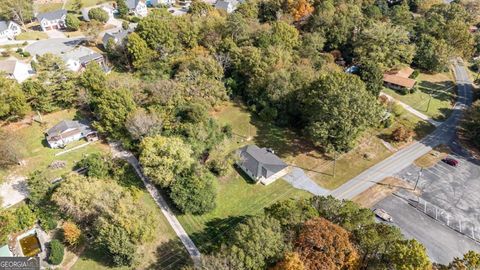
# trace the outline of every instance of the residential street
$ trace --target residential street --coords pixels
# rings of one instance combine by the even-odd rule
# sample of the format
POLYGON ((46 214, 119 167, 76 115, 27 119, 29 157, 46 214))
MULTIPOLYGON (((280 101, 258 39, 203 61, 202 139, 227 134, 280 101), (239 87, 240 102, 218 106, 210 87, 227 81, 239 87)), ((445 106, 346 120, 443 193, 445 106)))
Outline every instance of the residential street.
POLYGON ((372 167, 338 188, 331 193, 334 197, 341 199, 350 199, 361 193, 387 177, 395 174, 413 163, 413 161, 427 153, 434 147, 440 144, 444 144, 449 142, 454 138, 456 131, 456 127, 463 113, 463 109, 470 105, 472 101, 472 83, 469 78, 467 71, 464 65, 461 61, 454 61, 453 68, 455 73, 458 90, 458 99, 453 109, 452 115, 431 134, 420 141, 412 144, 372 167))
POLYGON ((142 172, 139 162, 135 156, 131 153, 121 148, 120 144, 116 143, 110 143, 111 150, 113 156, 125 159, 132 165, 136 172, 143 182, 146 188, 156 203, 179 238, 185 247, 195 265, 200 265, 200 253, 196 246, 173 213, 163 197, 158 190, 142 172))

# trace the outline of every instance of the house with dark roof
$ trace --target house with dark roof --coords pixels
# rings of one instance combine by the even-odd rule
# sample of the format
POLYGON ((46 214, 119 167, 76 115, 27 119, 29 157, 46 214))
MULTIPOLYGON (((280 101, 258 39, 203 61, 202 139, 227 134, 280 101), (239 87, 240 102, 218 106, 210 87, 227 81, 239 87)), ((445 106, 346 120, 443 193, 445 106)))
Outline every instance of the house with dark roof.
POLYGON ((89 48, 82 46, 73 49, 60 55, 60 56, 65 63, 68 68, 72 71, 77 72, 84 70, 88 65, 92 63, 96 63, 100 65, 105 72, 109 71, 104 59, 103 55, 102 55, 95 51, 89 48))
POLYGON ((126 0, 125 2, 128 8, 129 8, 129 12, 137 16, 142 17, 146 17, 148 14, 147 6, 145 1, 143 0, 126 0))
POLYGON ((51 128, 46 132, 46 139, 48 143, 51 148, 60 148, 64 147, 69 143, 85 138, 89 141, 96 140, 97 138, 97 132, 93 130, 86 124, 79 122, 80 121, 63 120, 51 128))
POLYGON ((416 80, 410 78, 410 77, 414 71, 412 68, 408 67, 402 69, 389 71, 383 75, 383 81, 385 86, 396 90, 411 89, 415 86, 416 82, 416 80))
POLYGON ((21 33, 21 29, 19 25, 16 23, 12 21, 0 21, 0 40, 5 39, 13 39, 18 35, 21 33))
POLYGON ((240 168, 256 183, 260 182, 265 185, 267 185, 284 176, 289 173, 289 166, 275 154, 273 150, 268 148, 260 148, 255 145, 248 145, 237 150, 238 160, 236 164, 240 168))
POLYGON ((41 13, 37 15, 37 19, 43 31, 47 31, 57 29, 62 29, 66 28, 66 24, 65 21, 67 13, 68 12, 64 9, 58 9, 60 10, 50 11, 52 12, 41 13))
POLYGON ((120 28, 113 32, 106 32, 102 38, 103 47, 107 50, 108 43, 111 41, 115 45, 123 45, 124 41, 128 34, 134 31, 130 29, 126 30, 122 28, 120 28))

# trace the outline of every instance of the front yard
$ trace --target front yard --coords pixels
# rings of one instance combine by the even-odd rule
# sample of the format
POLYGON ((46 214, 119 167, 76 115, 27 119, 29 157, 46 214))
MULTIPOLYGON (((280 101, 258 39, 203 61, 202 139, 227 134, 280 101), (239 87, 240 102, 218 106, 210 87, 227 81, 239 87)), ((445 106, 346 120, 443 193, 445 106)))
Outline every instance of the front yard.
POLYGON ((456 89, 452 73, 442 73, 431 75, 421 73, 417 79, 417 86, 418 90, 414 93, 403 95, 400 94, 394 90, 388 88, 384 88, 383 91, 397 100, 401 101, 411 106, 411 107, 435 120, 440 121, 444 120, 451 114, 456 97, 456 89), (430 107, 429 104, 429 99, 430 101, 430 107))

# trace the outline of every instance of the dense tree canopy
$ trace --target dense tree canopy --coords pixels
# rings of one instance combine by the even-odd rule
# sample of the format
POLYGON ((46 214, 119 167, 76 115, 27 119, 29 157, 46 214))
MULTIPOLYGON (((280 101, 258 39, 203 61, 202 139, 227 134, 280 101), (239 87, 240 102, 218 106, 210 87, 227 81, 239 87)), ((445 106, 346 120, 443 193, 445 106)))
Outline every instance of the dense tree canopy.
POLYGON ((20 86, 16 81, 0 76, 0 119, 9 120, 18 118, 24 116, 28 112, 29 108, 26 98, 20 86))

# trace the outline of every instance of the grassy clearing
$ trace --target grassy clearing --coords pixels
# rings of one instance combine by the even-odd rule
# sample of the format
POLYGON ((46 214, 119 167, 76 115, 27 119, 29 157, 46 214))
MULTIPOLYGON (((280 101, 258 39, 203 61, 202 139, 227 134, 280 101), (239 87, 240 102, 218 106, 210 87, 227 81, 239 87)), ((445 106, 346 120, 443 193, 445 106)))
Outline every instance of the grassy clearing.
POLYGON ((241 176, 237 171, 234 171, 219 182, 218 186, 217 203, 216 209, 209 213, 204 215, 179 215, 178 218, 190 236, 202 251, 208 250, 208 245, 213 242, 228 234, 234 226, 240 222, 244 216, 261 213, 264 207, 268 206, 277 201, 292 198, 298 198, 309 197, 310 194, 294 188, 289 184, 282 180, 278 180, 267 186, 250 183, 249 180, 241 176))
MULTIPOLYGON (((150 196, 147 191, 143 191, 141 197, 145 205, 153 211, 158 217, 160 222, 156 225, 159 231, 156 235, 156 239, 150 243, 146 243, 140 246, 137 252, 140 254, 139 264, 135 266, 135 269, 180 269, 182 265, 189 263, 189 257, 175 233, 168 223, 165 217, 150 196)), ((121 270, 132 269, 127 267, 114 267, 104 263, 109 261, 108 257, 100 252, 96 251, 93 246, 89 246, 74 265, 71 270, 121 270)))
POLYGON ((433 75, 425 74, 420 74, 417 80, 417 85, 418 89, 415 93, 404 95, 400 94, 394 90, 386 88, 383 91, 394 98, 407 104, 413 108, 436 120, 440 121, 446 119, 450 114, 452 110, 453 104, 456 98, 456 89, 450 73, 441 73, 433 75), (429 109, 428 105, 430 98, 430 94, 432 97, 429 109))
POLYGON ((76 117, 80 117, 75 110, 65 110, 46 115, 43 118, 45 124, 41 125, 39 123, 28 120, 22 122, 14 123, 1 128, 16 138, 14 147, 17 148, 25 164, 20 166, 16 166, 12 167, 7 170, 3 169, 0 170, 0 183, 6 177, 11 174, 18 175, 22 175, 26 176, 35 170, 44 170, 48 177, 53 179, 71 171, 75 164, 85 156, 91 153, 102 152, 109 152, 108 146, 99 141, 91 143, 87 146, 59 156, 55 156, 55 154, 87 142, 83 140, 69 144, 66 149, 52 149, 47 146, 45 139, 44 132, 48 129, 62 120, 73 119, 76 117), (66 166, 61 169, 49 169, 48 166, 55 160, 66 161, 66 166))
POLYGON ((36 40, 47 39, 48 37, 48 36, 45 32, 35 31, 26 31, 28 32, 23 32, 14 39, 19 40, 36 40))
MULTIPOLYGON (((81 1, 82 5, 82 8, 87 7, 94 6, 103 3, 108 2, 110 1, 104 0, 83 0, 81 1)), ((68 0, 65 6, 67 10, 74 11, 80 11, 78 10, 74 10, 73 8, 75 1, 76 0, 68 0)))
POLYGON ((63 7, 63 3, 47 3, 43 4, 35 4, 33 9, 40 13, 54 11, 62 8, 63 7))

